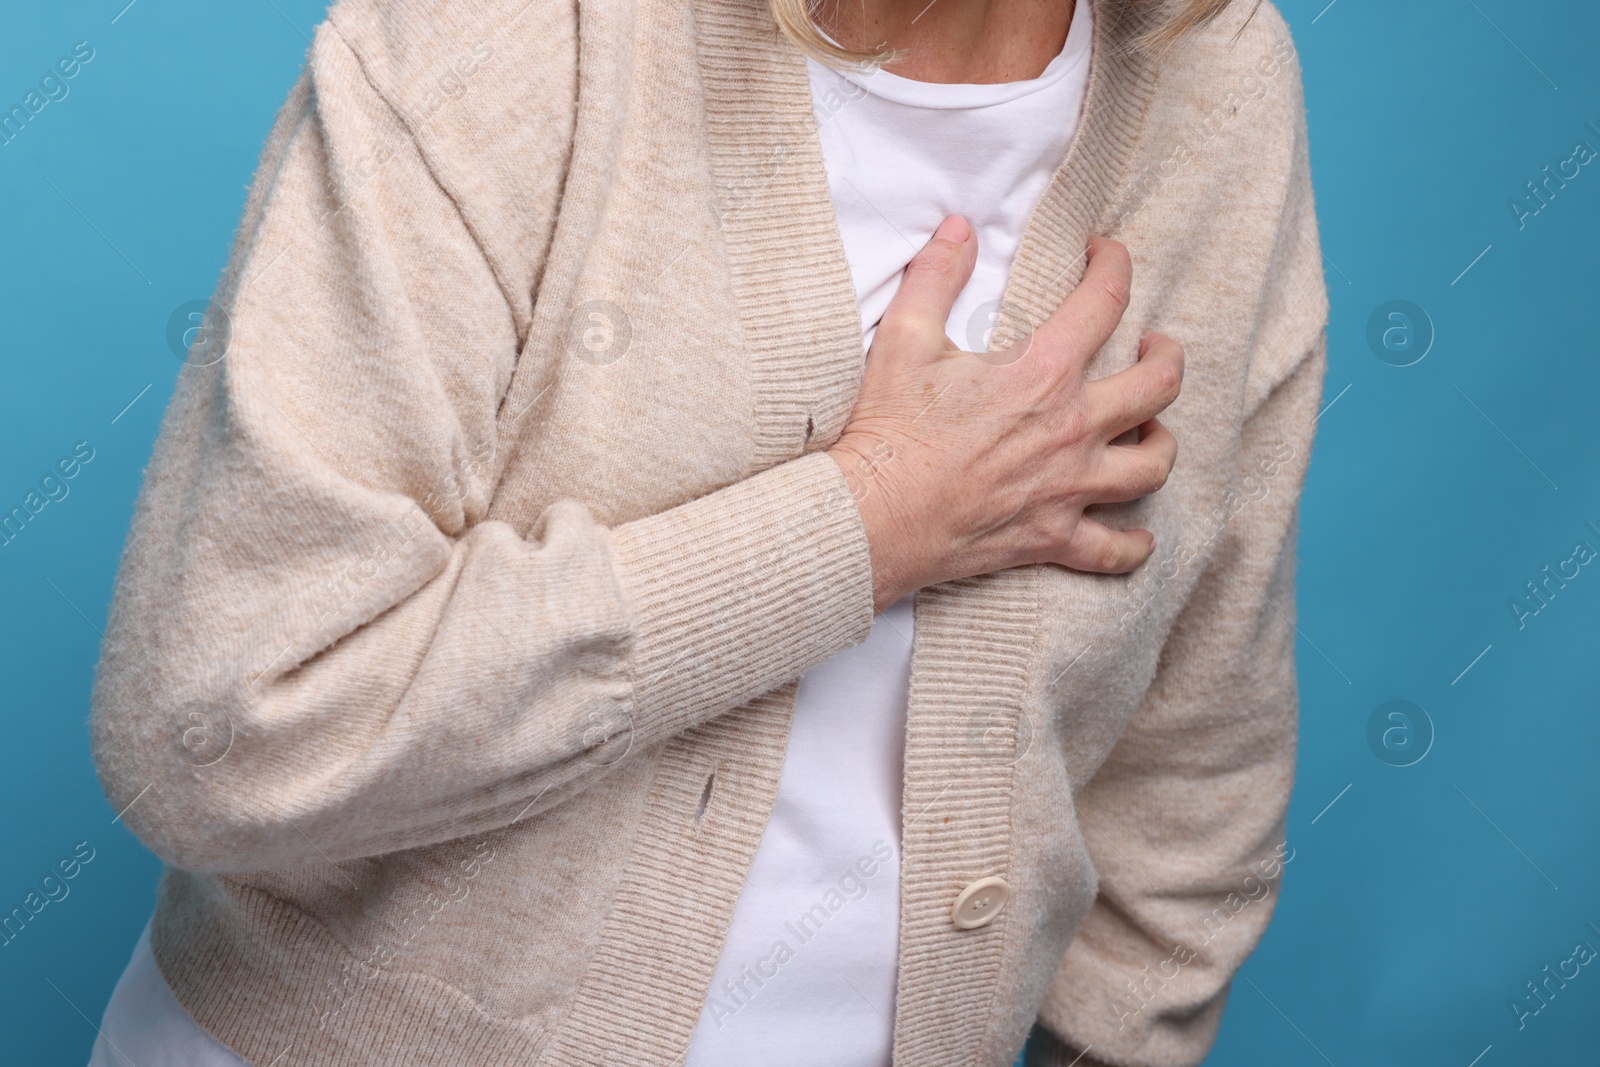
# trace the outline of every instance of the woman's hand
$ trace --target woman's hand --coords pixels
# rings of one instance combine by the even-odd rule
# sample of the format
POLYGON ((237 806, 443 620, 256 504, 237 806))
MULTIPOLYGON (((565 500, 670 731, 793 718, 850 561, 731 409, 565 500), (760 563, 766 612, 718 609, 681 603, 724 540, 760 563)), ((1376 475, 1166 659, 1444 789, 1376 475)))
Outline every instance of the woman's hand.
POLYGON ((1041 327, 1004 354, 981 359, 954 346, 943 325, 976 260, 976 238, 966 220, 951 215, 912 262, 873 339, 856 405, 841 438, 829 451, 853 483, 871 546, 875 603, 880 610, 914 590, 940 582, 1043 561, 1103 574, 1132 571, 1153 552, 1154 536, 1145 530, 1116 531, 1082 514, 1089 504, 1132 500, 1162 487, 1176 459, 1177 440, 1155 417, 1178 397, 1183 371, 1183 349, 1173 340, 1151 333, 1141 341, 1138 364, 1103 379, 1085 381, 1083 370, 1116 329, 1129 300, 1132 264, 1124 246, 1112 240, 1092 238, 1083 280, 1041 327), (1113 439, 1136 427, 1138 443, 1112 444, 1113 439))

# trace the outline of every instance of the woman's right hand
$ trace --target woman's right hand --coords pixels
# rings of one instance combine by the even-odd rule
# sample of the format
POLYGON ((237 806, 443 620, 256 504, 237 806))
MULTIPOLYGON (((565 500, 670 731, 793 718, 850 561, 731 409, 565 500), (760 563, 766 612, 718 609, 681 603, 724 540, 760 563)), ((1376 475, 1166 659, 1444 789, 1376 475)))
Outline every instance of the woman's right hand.
POLYGON ((873 338, 857 402, 840 440, 829 451, 852 482, 871 546, 875 605, 880 610, 925 585, 1046 561, 1082 571, 1120 573, 1136 569, 1154 550, 1154 536, 1145 530, 1117 531, 1082 514, 1090 504, 1132 500, 1161 488, 1175 463, 1177 440, 1155 417, 1179 396, 1184 354, 1176 341, 1151 333, 1141 341, 1138 364, 1102 379, 1085 380, 1085 367, 1115 331, 1128 304, 1132 265, 1124 245, 1093 237, 1083 280, 1043 325, 1006 353, 979 358, 956 347, 945 334, 945 322, 976 261, 976 237, 964 219, 951 215, 911 263, 873 338), (1136 427, 1138 443, 1114 444, 1113 439, 1136 427))

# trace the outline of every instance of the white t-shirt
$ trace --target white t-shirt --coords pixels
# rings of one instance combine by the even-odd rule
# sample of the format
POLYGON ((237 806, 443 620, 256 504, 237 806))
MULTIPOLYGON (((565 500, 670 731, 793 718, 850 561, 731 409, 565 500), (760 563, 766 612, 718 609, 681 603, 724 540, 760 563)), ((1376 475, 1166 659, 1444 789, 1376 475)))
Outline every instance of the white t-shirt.
MULTIPOLYGON (((914 597, 909 596, 878 615, 868 639, 803 675, 774 809, 747 879, 684 1067, 886 1067, 890 1061, 898 948, 902 764, 914 597)), ((962 214, 977 232, 980 258, 946 325, 950 336, 965 349, 983 349, 1024 226, 1075 132, 1086 87, 1092 30, 1090 4, 1079 0, 1063 50, 1036 80, 990 85, 923 83, 882 72, 839 72, 807 61, 829 185, 868 344, 908 262, 947 214, 962 214)), ((249 1067, 190 1020, 166 985, 149 951, 147 927, 107 1007, 90 1067, 120 1067, 125 1061, 169 1067, 249 1067)))
MULTIPOLYGON (((915 599, 909 596, 879 615, 867 640, 807 672, 800 681, 789 742, 774 808, 743 889, 684 1067, 886 1067, 890 1064, 899 942, 899 873, 903 753, 915 599)), ((809 72, 829 185, 868 344, 909 262, 946 215, 962 214, 978 234, 979 257, 971 280, 954 305, 946 330, 962 348, 983 350, 1025 224, 1075 132, 1086 89, 1092 31, 1090 5, 1079 0, 1063 50, 1035 80, 1001 84, 941 84, 912 81, 885 72, 841 73, 811 61, 809 72)))

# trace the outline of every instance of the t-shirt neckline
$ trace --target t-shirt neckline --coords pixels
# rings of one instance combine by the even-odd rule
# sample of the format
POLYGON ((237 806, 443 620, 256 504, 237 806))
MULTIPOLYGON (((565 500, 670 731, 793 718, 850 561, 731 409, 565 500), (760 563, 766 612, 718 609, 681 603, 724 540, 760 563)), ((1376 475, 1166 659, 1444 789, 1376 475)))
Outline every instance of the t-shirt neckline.
POLYGON ((1090 0, 1076 0, 1068 32, 1061 50, 1036 78, 1001 83, 941 83, 910 79, 879 69, 833 69, 841 76, 876 97, 907 106, 938 109, 975 109, 1002 104, 1044 90, 1070 74, 1088 60, 1091 51, 1092 19, 1090 0))

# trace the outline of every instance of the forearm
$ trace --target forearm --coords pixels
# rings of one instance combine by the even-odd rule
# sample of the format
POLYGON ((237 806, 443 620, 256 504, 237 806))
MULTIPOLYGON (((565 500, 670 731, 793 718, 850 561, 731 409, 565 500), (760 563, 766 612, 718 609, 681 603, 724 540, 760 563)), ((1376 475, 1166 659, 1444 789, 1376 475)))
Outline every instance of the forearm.
MULTIPOLYGON (((235 505, 224 515, 204 507, 178 528, 179 498, 219 499, 220 487, 174 486, 151 494, 126 558, 94 696, 95 749, 111 799, 120 807, 151 786, 126 819, 165 858, 188 869, 250 869, 354 858, 486 830, 547 807, 575 780, 754 698, 863 638, 871 625, 870 572, 858 520, 832 463, 815 455, 649 518, 605 530, 573 501, 550 507, 534 542, 501 523, 483 523, 452 540, 418 516, 392 529, 411 531, 354 586, 329 581, 329 564, 357 567, 384 530, 376 515, 327 549, 328 565, 289 549, 263 561, 259 533, 272 516, 235 505), (206 565, 180 565, 211 545, 206 565), (187 571, 178 589, 166 575, 187 571)), ((225 496, 283 499, 288 487, 225 496)))

